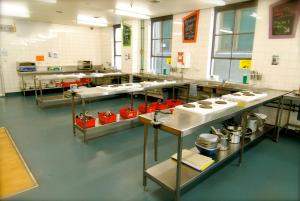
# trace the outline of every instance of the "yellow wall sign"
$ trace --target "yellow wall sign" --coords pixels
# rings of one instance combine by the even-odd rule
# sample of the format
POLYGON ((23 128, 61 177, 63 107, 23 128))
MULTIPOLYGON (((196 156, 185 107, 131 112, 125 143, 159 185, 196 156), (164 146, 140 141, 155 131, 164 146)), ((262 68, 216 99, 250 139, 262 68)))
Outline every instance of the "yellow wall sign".
POLYGON ((171 58, 166 58, 166 63, 169 65, 171 65, 171 58))
POLYGON ((241 69, 250 70, 251 68, 251 66, 252 60, 240 60, 240 66, 239 64, 240 68, 241 69))

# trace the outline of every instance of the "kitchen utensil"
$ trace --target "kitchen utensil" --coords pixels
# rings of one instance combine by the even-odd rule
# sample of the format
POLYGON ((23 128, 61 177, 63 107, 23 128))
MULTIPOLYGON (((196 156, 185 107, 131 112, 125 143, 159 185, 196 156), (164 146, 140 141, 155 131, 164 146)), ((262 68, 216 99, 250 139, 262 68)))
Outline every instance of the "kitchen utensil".
POLYGON ((224 135, 222 137, 221 136, 219 141, 220 143, 220 151, 224 151, 229 149, 228 142, 228 137, 224 135))
POLYGON ((231 133, 230 142, 233 144, 239 144, 240 143, 241 131, 232 131, 231 133))

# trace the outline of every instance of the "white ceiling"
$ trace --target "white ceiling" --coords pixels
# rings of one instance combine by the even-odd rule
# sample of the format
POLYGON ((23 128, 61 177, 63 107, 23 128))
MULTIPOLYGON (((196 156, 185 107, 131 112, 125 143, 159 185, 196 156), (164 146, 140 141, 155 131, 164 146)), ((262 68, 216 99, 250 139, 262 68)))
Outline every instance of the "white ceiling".
MULTIPOLYGON (((0 0, 0 2, 12 2, 24 4, 28 7, 30 14, 30 20, 37 21, 54 23, 59 24, 76 24, 76 20, 77 14, 81 14, 107 18, 109 25, 120 23, 121 19, 128 19, 128 17, 121 17, 113 13, 113 9, 115 9, 118 4, 126 4, 130 5, 131 1, 133 2, 133 7, 142 7, 149 11, 150 17, 155 17, 179 13, 189 11, 208 8, 216 6, 216 5, 211 3, 217 0, 162 0, 158 3, 154 3, 150 0, 56 0, 57 3, 47 3, 55 0, 0 0), (55 11, 61 11, 64 13, 58 13, 55 11)), ((246 0, 223 0, 228 4, 241 2, 246 0)))

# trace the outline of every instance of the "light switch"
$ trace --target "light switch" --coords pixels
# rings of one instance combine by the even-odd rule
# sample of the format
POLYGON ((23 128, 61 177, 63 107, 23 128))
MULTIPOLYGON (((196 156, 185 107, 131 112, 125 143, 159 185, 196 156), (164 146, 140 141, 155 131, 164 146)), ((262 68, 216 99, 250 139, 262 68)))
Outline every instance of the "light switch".
POLYGON ((271 65, 279 65, 279 59, 280 61, 279 55, 272 55, 272 58, 271 65))

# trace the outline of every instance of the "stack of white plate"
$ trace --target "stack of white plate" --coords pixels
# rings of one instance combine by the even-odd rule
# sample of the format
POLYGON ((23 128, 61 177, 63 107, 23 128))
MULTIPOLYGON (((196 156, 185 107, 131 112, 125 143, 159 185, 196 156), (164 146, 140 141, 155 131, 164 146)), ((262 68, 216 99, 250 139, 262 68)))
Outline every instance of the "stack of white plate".
POLYGON ((199 135, 197 140, 196 143, 202 147, 208 149, 216 149, 218 144, 218 136, 213 134, 208 134, 204 133, 199 135))

